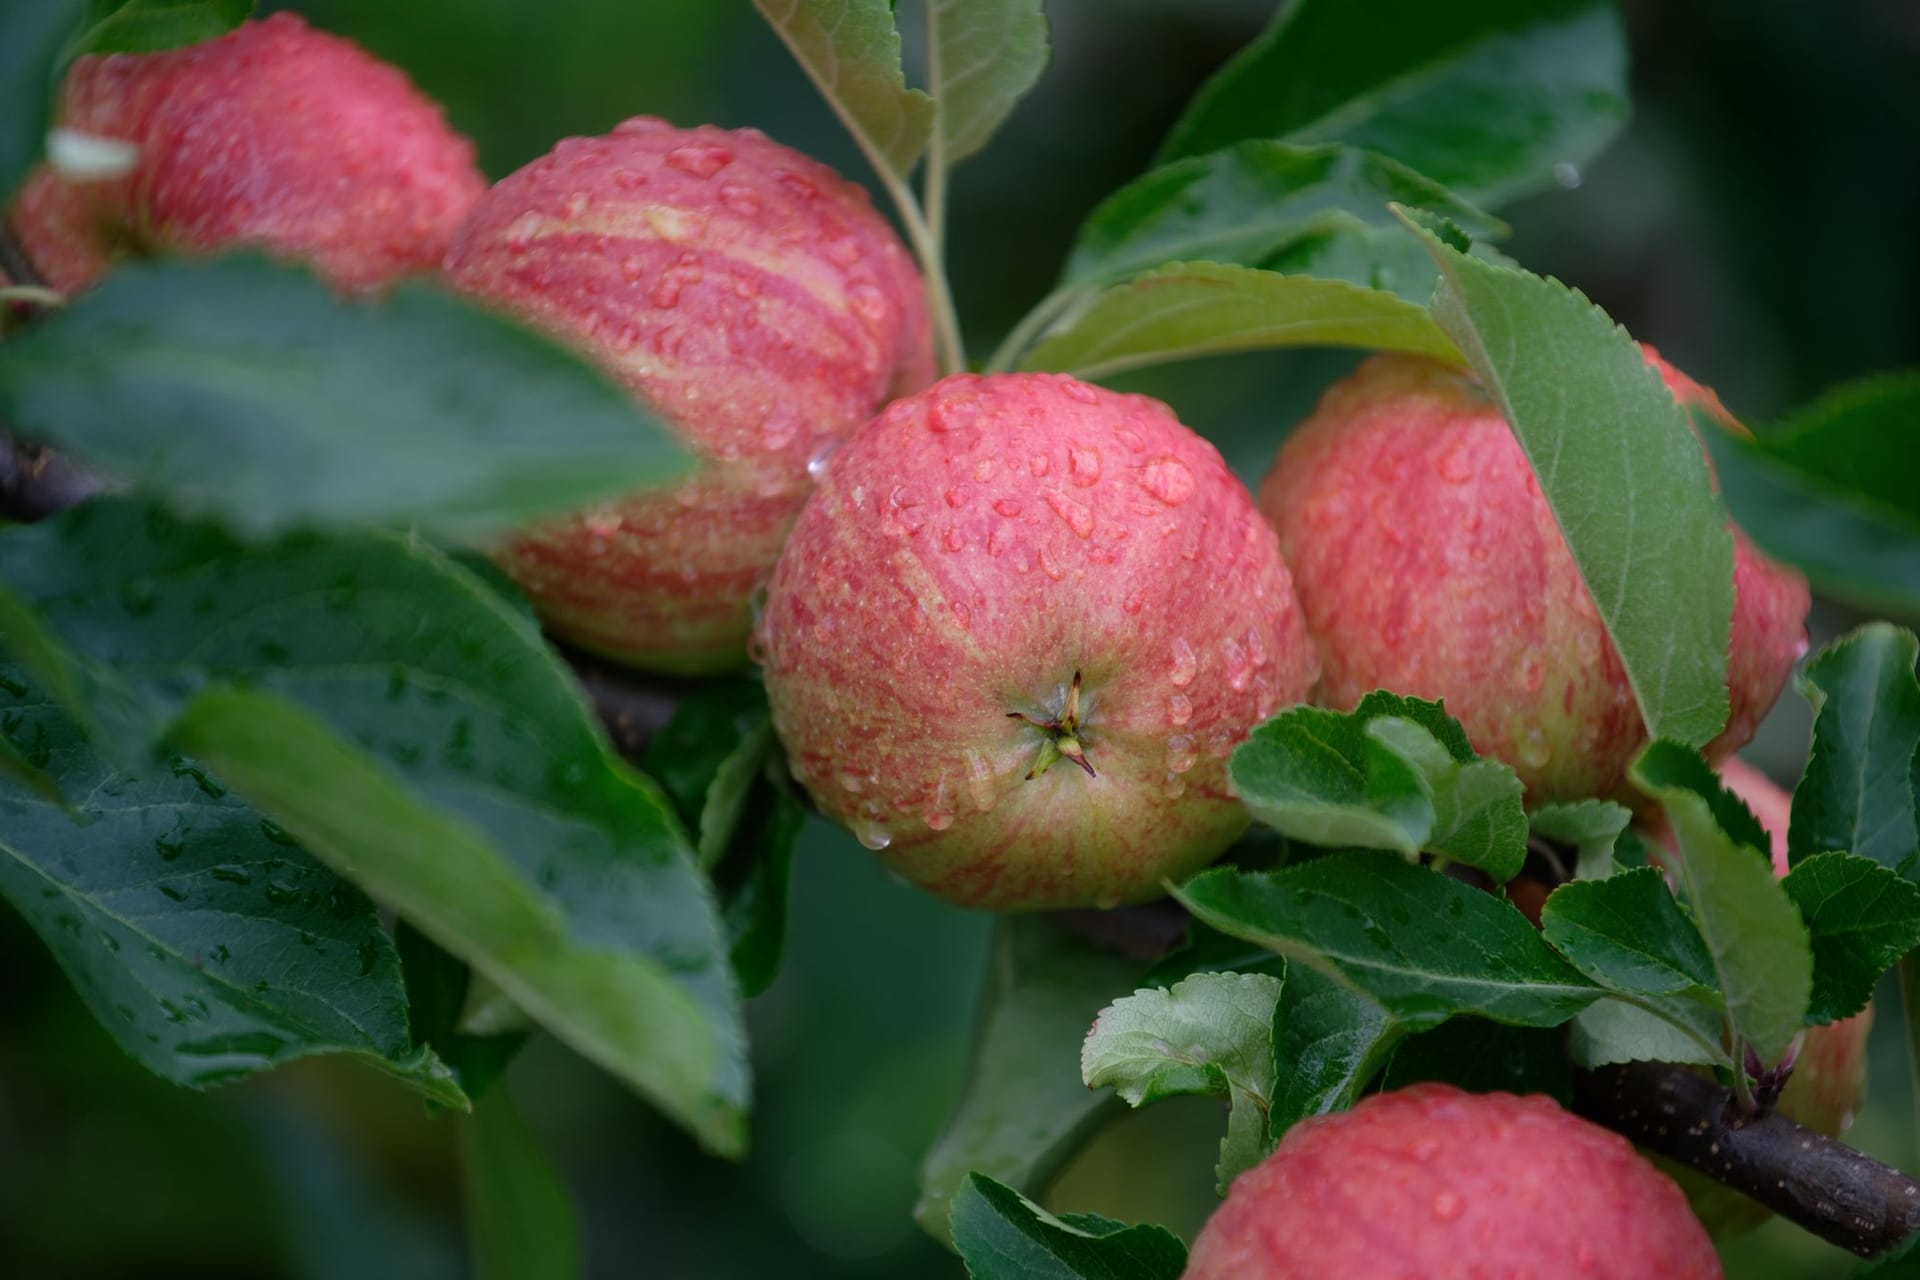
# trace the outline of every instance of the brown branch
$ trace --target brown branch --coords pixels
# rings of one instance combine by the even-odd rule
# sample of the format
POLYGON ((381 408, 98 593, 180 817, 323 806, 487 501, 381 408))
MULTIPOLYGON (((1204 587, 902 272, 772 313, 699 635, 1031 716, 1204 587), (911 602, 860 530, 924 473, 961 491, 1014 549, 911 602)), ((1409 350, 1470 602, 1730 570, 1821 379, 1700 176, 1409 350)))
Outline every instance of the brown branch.
POLYGON ((1574 1111, 1753 1199, 1819 1237, 1867 1258, 1884 1253, 1920 1229, 1920 1182, 1849 1147, 1803 1127, 1777 1113, 1740 1114, 1730 1090, 1688 1068, 1668 1064, 1635 1063, 1576 1074, 1574 1111))

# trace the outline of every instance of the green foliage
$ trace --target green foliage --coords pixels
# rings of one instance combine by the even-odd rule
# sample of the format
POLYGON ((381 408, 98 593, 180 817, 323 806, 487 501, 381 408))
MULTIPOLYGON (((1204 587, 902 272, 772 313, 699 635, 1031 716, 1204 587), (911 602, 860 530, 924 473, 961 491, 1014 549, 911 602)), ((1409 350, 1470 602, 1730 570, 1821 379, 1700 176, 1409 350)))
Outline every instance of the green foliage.
POLYGON ((1183 1093, 1219 1097, 1230 1101, 1228 1127, 1216 1173, 1218 1191, 1223 1195, 1235 1177, 1258 1162, 1268 1152, 1268 1116, 1277 1078, 1272 1030, 1284 982, 1265 974, 1203 973, 1188 978, 1169 989, 1141 990, 1110 1005, 1099 1014, 1081 1049, 1081 1076, 1089 1089, 1112 1087, 1132 1107, 1183 1093))
POLYGON ((83 0, 10 0, 0 11, 0 204, 7 203, 42 153, 54 94, 54 81, 62 50, 84 18, 83 0))
POLYGON ((505 531, 533 517, 683 475, 690 462, 674 438, 610 379, 552 341, 424 285, 402 285, 377 302, 350 304, 302 271, 240 256, 202 263, 172 262, 124 265, 57 317, 0 347, 0 419, 164 498, 177 512, 214 517, 250 537, 264 537, 294 526, 348 527, 409 523, 431 532, 468 536, 505 531))
POLYGON ((1920 615, 1920 492, 1911 463, 1916 415, 1920 413, 1920 375, 1911 372, 1878 377, 1843 386, 1754 442, 1708 434, 1723 494, 1734 515, 1762 548, 1802 570, 1819 589, 1873 606, 1896 609, 1906 616, 1920 615))
POLYGON ((1441 270, 1444 285, 1435 298, 1434 315, 1491 393, 1525 452, 1602 618, 1652 734, 1700 746, 1719 733, 1728 718, 1726 654, 1733 604, 1732 540, 1689 421, 1627 334, 1585 298, 1550 280, 1464 255, 1421 227, 1419 233, 1441 270))
POLYGON ((1303 143, 1342 142, 1384 153, 1475 200, 1490 201, 1571 178, 1606 144, 1627 119, 1626 52, 1618 14, 1606 0, 1475 0, 1439 6, 1419 0, 1356 4, 1341 0, 1297 0, 1282 7, 1271 28, 1208 83, 1173 130, 1162 152, 1163 161, 1204 153, 1253 137, 1303 143))
POLYGON ((1522 1094, 1547 1094, 1568 1105, 1572 1096, 1571 1070, 1559 1034, 1555 1029, 1507 1026, 1472 1017, 1458 1017, 1399 1043, 1378 1082, 1382 1092, 1430 1081, 1446 1082, 1471 1092, 1501 1091, 1522 1094))
POLYGON ((1698 753, 1663 740, 1649 746, 1632 767, 1633 782, 1661 802, 1675 833, 1679 879, 1694 922, 1709 951, 1732 1032, 1769 1064, 1778 1059, 1804 1024, 1811 996, 1813 960, 1806 925, 1776 880, 1766 854, 1737 842, 1717 820, 1713 798, 1722 793, 1715 775, 1698 753))
POLYGON ((1405 1029, 1372 999, 1307 964, 1289 965, 1272 1032, 1277 1078, 1269 1112, 1269 1134, 1275 1141, 1300 1120, 1345 1109, 1355 1101, 1363 1087, 1372 1079, 1403 1036, 1405 1029))
POLYGON ((1099 293, 1063 327, 1038 344, 1022 364, 1025 368, 1071 373, 1091 380, 1136 367, 1211 354, 1296 346, 1344 346, 1397 351, 1458 361, 1456 349, 1422 309, 1391 294, 1337 280, 1288 275, 1225 264, 1194 262, 1169 264, 1099 293))
POLYGON ((890 0, 755 0, 755 5, 783 41, 880 172, 904 178, 925 151, 935 124, 935 103, 925 92, 906 87, 901 60, 901 43, 890 0))
POLYGON ((1114 1109, 1113 1099, 1087 1090, 1078 1071, 1078 1048, 1101 1008, 1118 992, 1132 989, 1142 965, 1074 936, 1043 918, 1009 917, 999 923, 967 1088, 943 1135, 928 1152, 921 1170, 922 1193, 914 1215, 926 1230, 942 1235, 951 1209, 971 1171, 980 1171, 1037 1194, 1103 1116, 1114 1109))
POLYGON ((1411 1030, 1427 1029, 1458 1013, 1473 1013, 1517 1025, 1553 1026, 1564 1022, 1603 993, 1552 952, 1518 910, 1500 899, 1387 853, 1340 853, 1318 858, 1277 872, 1245 873, 1226 868, 1205 872, 1177 889, 1175 896, 1202 921, 1223 932, 1263 945, 1295 962, 1312 965, 1368 995, 1411 1030), (1476 939, 1471 949, 1459 945, 1463 935, 1476 939))
POLYGON ((952 1235, 972 1280, 1178 1280, 1186 1261, 1186 1250, 1178 1238, 1158 1226, 1131 1226, 1088 1215, 1053 1216, 1011 1189, 979 1174, 970 1174, 953 1202, 952 1235))
MULTIPOLYGON (((1501 223, 1420 174, 1387 157, 1345 146, 1305 146, 1251 139, 1206 155, 1193 156, 1154 170, 1107 198, 1083 225, 1067 263, 1065 278, 1072 284, 1103 284, 1171 262, 1200 260, 1260 268, 1303 240, 1321 244, 1334 237, 1356 239, 1368 229, 1390 229, 1392 242, 1415 250, 1388 208, 1393 204, 1432 210, 1482 240, 1497 238, 1505 229, 1501 223)), ((1411 301, 1423 304, 1432 289, 1432 264, 1425 262, 1425 286, 1411 301)), ((1364 279, 1342 274, 1356 284, 1376 285, 1369 271, 1364 279)))
POLYGON ((1230 768, 1235 790, 1256 818, 1292 838, 1329 847, 1353 846, 1393 850, 1410 857, 1426 850, 1483 869, 1498 883, 1512 879, 1525 861, 1528 830, 1518 778, 1506 764, 1476 758, 1461 728, 1438 704, 1375 691, 1348 714, 1301 706, 1264 723, 1234 752, 1230 768))
POLYGON ((227 792, 199 763, 178 755, 150 758, 137 770, 124 770, 103 758, 58 707, 31 692, 17 668, 0 667, 0 734, 75 803, 71 810, 41 797, 0 786, 0 890, 45 941, 90 1009, 121 1047, 155 1075, 201 1088, 299 1058, 324 1053, 349 1053, 403 1079, 444 1107, 465 1108, 466 1100, 446 1065, 411 1035, 398 957, 366 896, 305 854, 287 833, 227 792))
POLYGON ((1047 26, 1040 0, 925 0, 929 53, 929 89, 935 105, 937 162, 950 167, 981 150, 1039 78, 1048 61, 1047 26))
POLYGON ((1827 1023, 1861 1012, 1880 977, 1920 941, 1920 887, 1869 859, 1840 853, 1823 853, 1802 860, 1783 881, 1783 887, 1799 909, 1809 928, 1814 965, 1812 998, 1807 1017, 1809 1024, 1827 1023))
POLYGON ((537 1145, 505 1088, 492 1091, 462 1126, 460 1150, 466 1215, 476 1280, 568 1280, 581 1274, 579 1226, 568 1191, 537 1145))
POLYGON ((1572 846, 1576 855, 1574 873, 1578 879, 1604 878, 1620 867, 1615 853, 1621 836, 1632 819, 1632 813, 1622 805, 1602 800, 1587 800, 1574 803, 1541 806, 1529 815, 1530 834, 1536 838, 1572 846))
POLYGON ((680 828, 654 787, 621 766, 554 656, 524 617, 436 553, 415 542, 381 536, 301 537, 257 550, 127 501, 100 501, 47 524, 0 533, 0 576, 36 610, 40 627, 61 646, 42 684, 81 690, 78 711, 122 726, 110 743, 128 754, 165 742, 192 756, 322 859, 488 976, 548 1028, 655 1099, 718 1150, 738 1149, 748 1082, 738 1007, 715 912, 680 828))
POLYGON ((126 0, 110 12, 100 15, 69 48, 69 56, 121 53, 145 53, 168 50, 215 38, 244 23, 253 13, 256 0, 126 0))
POLYGON ((1815 709, 1812 746, 1805 774, 1795 790, 1789 834, 1789 859, 1795 866, 1821 852, 1840 851, 1866 857, 1912 880, 1920 881, 1920 834, 1915 815, 1916 774, 1920 772, 1920 686, 1914 671, 1920 643, 1913 633, 1884 624, 1870 624, 1830 645, 1807 664, 1799 687, 1815 709))

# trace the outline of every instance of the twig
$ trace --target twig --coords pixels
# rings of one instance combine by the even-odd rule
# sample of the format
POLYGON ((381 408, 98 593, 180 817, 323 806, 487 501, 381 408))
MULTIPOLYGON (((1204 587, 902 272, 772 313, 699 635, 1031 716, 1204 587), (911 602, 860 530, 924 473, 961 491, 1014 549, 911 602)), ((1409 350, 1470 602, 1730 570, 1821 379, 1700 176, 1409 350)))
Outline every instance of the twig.
POLYGON ((1920 1182, 1853 1149, 1799 1125, 1774 1111, 1742 1116, 1730 1090, 1687 1068, 1668 1064, 1636 1063, 1576 1074, 1574 1109, 1580 1114, 1753 1199, 1819 1237, 1867 1258, 1886 1252, 1920 1228, 1920 1182))

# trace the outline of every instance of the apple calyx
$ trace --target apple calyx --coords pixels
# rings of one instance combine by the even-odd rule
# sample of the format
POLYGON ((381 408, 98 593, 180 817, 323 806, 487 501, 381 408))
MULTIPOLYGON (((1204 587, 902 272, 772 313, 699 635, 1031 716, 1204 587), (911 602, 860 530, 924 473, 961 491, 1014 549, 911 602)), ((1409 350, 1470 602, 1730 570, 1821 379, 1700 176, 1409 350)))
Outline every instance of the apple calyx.
POLYGON ((1070 683, 1063 712, 1057 717, 1043 720, 1019 711, 1009 711, 1007 716, 1024 722, 1043 731, 1047 735, 1043 740, 1035 763, 1025 777, 1029 781, 1040 777, 1062 758, 1070 759, 1090 777, 1097 776, 1079 736, 1081 673, 1076 670, 1070 683))

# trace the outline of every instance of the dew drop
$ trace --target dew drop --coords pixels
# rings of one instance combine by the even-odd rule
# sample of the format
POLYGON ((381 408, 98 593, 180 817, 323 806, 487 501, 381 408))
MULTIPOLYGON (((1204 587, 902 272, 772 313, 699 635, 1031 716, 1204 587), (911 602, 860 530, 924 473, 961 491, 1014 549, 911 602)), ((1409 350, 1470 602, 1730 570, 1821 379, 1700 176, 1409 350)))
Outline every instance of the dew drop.
POLYGON ((721 186, 721 200, 726 208, 744 218, 752 219, 758 217, 762 207, 760 199, 750 188, 737 183, 726 183, 721 186))
POLYGON ((1229 639, 1223 644, 1223 654, 1227 669, 1228 684, 1236 692, 1242 692, 1247 688, 1251 677, 1251 669, 1248 655, 1244 647, 1237 640, 1229 639))
POLYGON ((1195 483, 1191 472, 1184 463, 1172 457, 1159 457, 1148 463, 1141 472, 1140 483, 1149 494, 1168 506, 1179 506, 1191 496, 1195 483))
POLYGON ((874 820, 863 820, 855 825, 855 836, 866 849, 878 852, 888 848, 892 842, 891 834, 884 825, 874 820))
POLYGON ((1448 483, 1457 485, 1465 483, 1473 477, 1473 470, 1467 442, 1463 440, 1450 449, 1441 459, 1437 469, 1441 478, 1448 483))
POLYGON ((951 827, 955 819, 955 814, 949 811, 935 810, 930 810, 922 816, 927 827, 936 832, 943 831, 951 827))
POLYGON ((1063 580, 1066 575, 1065 567, 1060 564, 1053 554, 1050 546, 1043 542, 1038 549, 1039 560, 1043 572, 1052 580, 1057 582, 1063 580))
POLYGON ((1583 183, 1583 174, 1577 165, 1569 162, 1559 162, 1554 165, 1552 172, 1555 181, 1565 189, 1576 189, 1583 183))
POLYGON ((510 250, 523 251, 537 236, 542 220, 537 213, 528 212, 521 215, 509 224, 504 234, 505 242, 510 250))
POLYGON ((957 552, 963 549, 965 544, 965 537, 957 527, 951 527, 944 533, 942 545, 950 552, 957 552))
POLYGON ((1457 1220, 1465 1210, 1464 1200, 1458 1193, 1449 1189, 1441 1191, 1435 1195, 1430 1205, 1430 1212, 1436 1222, 1449 1223, 1457 1220))
POLYGON ((1070 447, 1069 452, 1071 478, 1075 484, 1081 487, 1090 487, 1099 481, 1101 470, 1101 459, 1097 450, 1090 448, 1070 447))
POLYGON ((1003 498, 994 502, 993 507, 996 513, 1005 518, 1017 518, 1021 513, 1022 507, 1018 501, 1003 498))
POLYGON ((580 219, 591 205, 591 197, 585 192, 576 190, 566 195, 563 206, 564 211, 569 218, 580 219))
POLYGON ((1044 477, 1048 474, 1050 467, 1050 462, 1045 454, 1034 454, 1029 460, 1029 470, 1031 475, 1036 478, 1044 477))
POLYGON ((1552 760, 1553 750, 1543 730, 1536 726, 1530 726, 1524 731, 1517 749, 1517 756, 1522 766, 1531 769, 1542 769, 1552 760))
POLYGON ((1192 739, 1185 735, 1174 735, 1167 740, 1166 745, 1168 754, 1166 767, 1170 774, 1182 774, 1190 770, 1197 761, 1198 751, 1192 739))
POLYGON ((822 482, 828 474, 830 458, 839 445, 839 441, 833 441, 824 446, 809 459, 806 468, 809 478, 816 483, 822 482))
POLYGON ((969 629, 971 621, 971 612, 967 605, 958 601, 951 603, 951 611, 957 625, 963 630, 969 629))
POLYGON ((1169 724, 1176 727, 1185 725, 1192 719, 1193 707, 1190 697, 1182 693, 1175 693, 1168 698, 1167 712, 1169 724))
POLYGON ((1178 799, 1183 796, 1187 788, 1186 780, 1181 774, 1169 772, 1165 776, 1163 784, 1163 793, 1169 799, 1178 799))
POLYGON ((1137 616, 1144 608, 1145 598, 1142 592, 1136 591, 1131 593, 1123 600, 1122 607, 1124 612, 1130 616, 1137 616))
POLYGON ((1013 540, 1013 535, 1005 525, 997 525, 990 532, 986 546, 989 555, 993 557, 1000 557, 1013 540))
POLYGON ((710 179, 733 161, 734 156, 730 149, 719 144, 700 142, 687 144, 671 150, 666 157, 666 162, 669 166, 703 179, 710 179))
POLYGON ((1046 502, 1053 512, 1065 522, 1078 538, 1085 539, 1090 537, 1095 527, 1094 515, 1089 508, 1058 491, 1049 491, 1046 495, 1046 502))
POLYGON ((1171 664, 1169 672, 1169 679, 1176 688, 1184 688, 1191 684, 1197 675, 1198 665, 1197 656, 1185 637, 1176 637, 1171 646, 1171 664))
POLYGON ((977 808, 982 812, 987 812, 995 805, 992 772, 984 756, 976 750, 969 749, 965 752, 968 772, 968 790, 977 808))
POLYGON ((860 775, 851 771, 842 771, 838 776, 838 780, 842 789, 850 793, 858 793, 862 791, 864 783, 860 775))
POLYGON ((885 321, 889 311, 886 296, 881 290, 871 285, 861 284, 849 289, 849 298, 856 313, 869 324, 877 326, 885 321))
POLYGON ((843 237, 833 241, 827 246, 826 255, 834 264, 843 268, 851 267, 863 257, 862 250, 857 240, 851 237, 843 237))
POLYGON ((967 492, 963 486, 955 485, 947 489, 943 495, 945 503, 951 508, 957 509, 965 506, 968 498, 967 492))
POLYGON ((1098 403, 1098 396, 1093 388, 1075 379, 1069 378, 1061 378, 1055 384, 1063 396, 1082 404, 1093 405, 1098 403))

